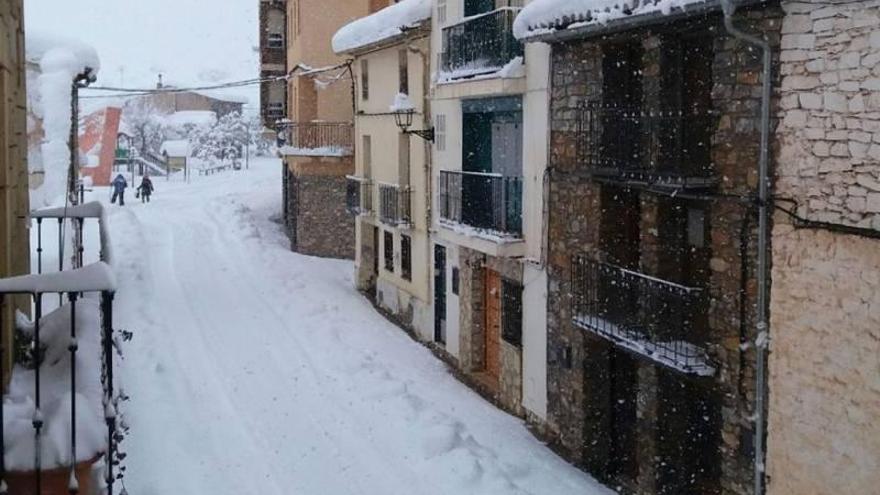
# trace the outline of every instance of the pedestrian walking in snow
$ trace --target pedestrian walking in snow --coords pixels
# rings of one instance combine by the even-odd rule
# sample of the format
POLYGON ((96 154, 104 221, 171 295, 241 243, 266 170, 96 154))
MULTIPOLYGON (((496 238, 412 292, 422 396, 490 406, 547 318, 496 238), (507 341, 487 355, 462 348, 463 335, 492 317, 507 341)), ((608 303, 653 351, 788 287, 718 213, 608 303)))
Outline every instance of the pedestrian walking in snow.
POLYGON ((124 194, 125 190, 128 186, 127 182, 122 174, 118 174, 116 178, 112 181, 113 192, 111 200, 111 203, 116 203, 117 197, 119 198, 119 205, 122 206, 124 205, 124 194))
POLYGON ((136 194, 140 197, 142 203, 150 203, 150 197, 154 189, 153 184, 149 176, 145 175, 142 179, 140 186, 139 186, 136 194))

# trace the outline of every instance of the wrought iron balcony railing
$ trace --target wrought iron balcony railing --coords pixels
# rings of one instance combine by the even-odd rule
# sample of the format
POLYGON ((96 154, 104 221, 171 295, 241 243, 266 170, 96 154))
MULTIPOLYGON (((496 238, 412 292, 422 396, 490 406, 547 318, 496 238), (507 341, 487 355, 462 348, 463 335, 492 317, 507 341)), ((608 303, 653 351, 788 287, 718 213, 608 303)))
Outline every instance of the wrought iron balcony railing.
POLYGON ((705 352, 705 340, 701 335, 706 306, 702 289, 680 285, 606 263, 593 260, 583 255, 577 255, 572 260, 573 320, 576 325, 595 333, 630 351, 684 372, 709 376, 715 372, 705 352))
POLYGON ((522 177, 504 176, 500 174, 456 171, 440 171, 438 190, 440 218, 445 221, 518 238, 522 232, 522 177))
POLYGON ((279 144, 282 148, 282 154, 324 156, 350 156, 353 152, 353 124, 343 122, 311 122, 307 123, 293 122, 279 123, 279 144))
POLYGON ((372 188, 373 184, 371 180, 361 177, 347 176, 346 203, 347 209, 352 215, 370 214, 373 210, 372 188))
POLYGON ((442 71, 454 77, 468 77, 499 70, 516 57, 524 55, 524 46, 513 35, 513 22, 521 9, 517 7, 506 7, 468 18, 457 24, 444 28, 442 34, 442 44, 443 50, 441 60, 442 71))
POLYGON ((664 187, 677 187, 703 188, 712 186, 717 182, 711 163, 710 147, 711 137, 716 121, 716 113, 706 109, 683 110, 679 109, 649 110, 638 106, 610 104, 596 101, 584 104, 579 111, 577 127, 578 160, 588 167, 594 176, 606 179, 664 187))
MULTIPOLYGON (((16 327, 29 342, 18 342, 15 351, 0 344, 0 362, 6 363, 5 352, 15 352, 20 364, 13 373, 23 373, 16 379, 20 388, 17 393, 28 395, 21 408, 0 407, 0 488, 3 493, 44 493, 58 489, 58 471, 64 472, 64 486, 72 493, 114 493, 114 484, 123 477, 121 464, 124 455, 117 451, 122 435, 117 429, 119 403, 126 398, 114 386, 114 352, 118 351, 113 326, 113 304, 116 282, 111 267, 111 250, 103 210, 99 202, 42 210, 30 213, 37 226, 37 274, 0 279, 0 308, 5 300, 19 300, 28 297, 34 318, 28 322, 17 319, 16 327), (57 220, 59 237, 58 248, 59 272, 43 273, 43 224, 48 220, 57 220), (99 219, 100 261, 83 266, 83 224, 88 219, 99 219), (94 439, 77 437, 77 432, 93 431, 95 421, 102 422, 107 435, 102 445, 96 445, 94 439), (102 490, 92 484, 92 466, 103 458, 102 490), (31 451, 35 453, 28 461, 19 456, 6 457, 11 449, 31 451), (49 436, 51 432, 69 431, 64 451, 56 451, 66 439, 49 436), (63 235, 73 238, 73 253, 64 253, 63 235), (58 308, 47 313, 50 295, 58 295, 58 308), (70 255, 72 269, 64 269, 64 259, 70 255), (72 232, 64 232, 68 221, 72 223, 72 232), (23 424, 33 432, 21 431, 23 424), (17 442, 30 443, 22 448, 17 442)), ((0 365, 0 384, 6 384, 5 365, 0 365)), ((10 331, 3 328, 6 319, 0 317, 0 336, 10 331)))
POLYGON ((387 224, 396 226, 407 225, 411 224, 411 191, 409 187, 395 184, 379 184, 379 196, 380 202, 379 215, 380 221, 387 224))

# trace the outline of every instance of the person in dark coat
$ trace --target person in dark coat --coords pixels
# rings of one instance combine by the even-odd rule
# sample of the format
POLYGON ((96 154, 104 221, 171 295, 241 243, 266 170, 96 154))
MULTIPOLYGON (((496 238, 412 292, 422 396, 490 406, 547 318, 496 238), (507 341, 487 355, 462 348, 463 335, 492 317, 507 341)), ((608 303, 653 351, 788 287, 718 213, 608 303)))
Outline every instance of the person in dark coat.
POLYGON ((128 186, 127 182, 122 174, 118 174, 112 183, 113 191, 111 203, 116 203, 117 197, 119 198, 119 205, 122 206, 124 205, 124 194, 125 190, 128 186))
POLYGON ((150 202, 150 197, 154 189, 153 183, 149 177, 150 176, 144 175, 141 183, 138 188, 138 192, 143 203, 144 202, 150 202))

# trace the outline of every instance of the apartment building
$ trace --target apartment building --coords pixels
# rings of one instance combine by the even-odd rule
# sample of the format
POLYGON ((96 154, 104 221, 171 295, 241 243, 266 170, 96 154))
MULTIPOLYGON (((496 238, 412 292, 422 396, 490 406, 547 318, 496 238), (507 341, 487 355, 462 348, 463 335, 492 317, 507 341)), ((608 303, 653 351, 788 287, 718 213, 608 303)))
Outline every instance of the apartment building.
POLYGON ((546 410, 546 283, 542 250, 544 173, 546 168, 547 130, 548 49, 537 45, 526 47, 513 37, 513 21, 523 4, 511 1, 475 0, 452 2, 434 1, 431 41, 432 82, 431 109, 435 133, 432 164, 434 340, 454 358, 460 369, 501 406, 514 413, 542 419, 546 410))
POLYGON ((333 46, 337 53, 351 58, 355 84, 355 172, 348 180, 348 209, 355 217, 356 236, 355 265, 357 288, 374 298, 375 303, 393 315, 423 341, 433 341, 434 335, 430 298, 431 289, 430 240, 430 155, 433 135, 421 131, 430 128, 428 92, 429 87, 431 2, 427 0, 403 0, 345 26, 333 37, 333 46))
MULTIPOLYGON (((551 0, 538 0, 517 19, 517 34, 528 41, 551 43, 550 153, 548 211, 548 426, 570 457, 600 479, 628 494, 753 494, 756 447, 755 422, 760 420, 757 384, 758 293, 765 280, 758 274, 759 217, 756 205, 761 138, 762 72, 761 49, 726 30, 718 2, 684 2, 667 10, 650 2, 608 12, 585 3, 574 13, 551 0)), ((776 54, 783 14, 776 3, 738 9, 731 22, 741 30, 765 37, 776 54)))
POLYGON ((346 177, 354 174, 354 159, 353 124, 354 114, 351 73, 344 57, 337 55, 332 49, 331 38, 343 26, 380 8, 375 0, 354 0, 335 3, 332 9, 319 0, 287 0, 287 71, 291 74, 287 88, 287 120, 279 129, 280 153, 284 161, 283 186, 283 217, 293 250, 306 254, 340 258, 354 258, 354 220, 346 211, 346 177))
MULTIPOLYGON (((25 71, 24 60, 23 4, 21 0, 4 1, 0 7, 0 41, 6 49, 0 51, 0 278, 29 273, 30 264, 28 218, 29 207, 28 190, 25 71)), ((4 370, 3 376, 8 377, 11 369, 14 313, 18 309, 30 314, 30 306, 27 298, 7 297, 2 302, 0 309, 3 330, 0 340, 3 352, 0 364, 4 370)))
POLYGON ((272 78, 280 78, 285 76, 287 72, 287 9, 286 0, 260 0, 259 10, 260 40, 260 76, 263 81, 260 86, 260 108, 263 126, 269 129, 276 129, 278 121, 285 119, 287 115, 287 80, 268 80, 272 78))

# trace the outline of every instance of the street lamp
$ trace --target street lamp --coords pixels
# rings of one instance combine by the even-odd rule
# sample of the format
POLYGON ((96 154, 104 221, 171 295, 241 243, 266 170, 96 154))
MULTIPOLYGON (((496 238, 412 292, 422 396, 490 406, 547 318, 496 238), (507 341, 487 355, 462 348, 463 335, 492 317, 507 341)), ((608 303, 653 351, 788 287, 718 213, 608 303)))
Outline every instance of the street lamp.
POLYGON ((407 134, 413 134, 427 141, 434 142, 435 138, 435 132, 433 127, 428 129, 420 130, 408 130, 412 126, 415 110, 412 108, 398 108, 392 112, 394 116, 396 125, 400 128, 402 133, 407 134))

